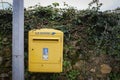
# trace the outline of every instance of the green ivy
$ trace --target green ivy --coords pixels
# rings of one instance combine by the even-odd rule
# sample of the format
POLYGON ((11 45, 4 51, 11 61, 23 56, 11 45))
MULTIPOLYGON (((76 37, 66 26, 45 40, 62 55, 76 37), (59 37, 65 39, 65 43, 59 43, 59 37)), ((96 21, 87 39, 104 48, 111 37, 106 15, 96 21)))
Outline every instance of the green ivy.
MULTIPOLYGON (((104 11, 106 12, 103 12, 99 11, 100 7, 102 4, 97 0, 93 0, 93 2, 89 4, 91 8, 84 10, 78 10, 73 7, 69 6, 65 3, 63 4, 68 8, 57 8, 59 5, 59 3, 53 3, 53 5, 50 5, 45 7, 38 5, 32 7, 27 10, 25 8, 25 18, 24 23, 25 23, 24 27, 25 31, 24 33, 25 39, 25 67, 25 75, 26 80, 30 80, 34 79, 41 80, 43 79, 50 80, 48 79, 55 80, 59 78, 61 79, 64 77, 65 79, 72 80, 76 80, 79 75, 81 75, 79 71, 74 69, 73 66, 77 61, 81 59, 89 62, 91 58, 91 56, 98 56, 102 54, 104 54, 111 57, 110 58, 116 63, 116 59, 119 59, 120 57, 120 13, 104 11), (34 74, 30 73, 27 71, 28 66, 27 65, 28 61, 27 55, 28 57, 28 31, 32 29, 40 29, 43 28, 52 28, 60 30, 64 32, 64 55, 63 68, 63 72, 59 74, 45 74, 39 73, 34 74), (92 9, 92 3, 98 5, 93 8, 92 9), (46 77, 39 78, 41 77, 41 75, 46 77), (93 52, 91 54, 90 50, 91 51, 93 52)), ((10 80, 11 76, 11 70, 12 72, 11 62, 12 50, 11 52, 12 44, 12 10, 0 10, 0 57, 4 58, 4 59, 1 65, 0 63, 0 74, 4 73, 8 73, 9 79, 10 80)), ((120 78, 114 73, 113 73, 109 76, 111 80, 118 79, 120 78)), ((86 74, 90 72, 85 70, 86 74)), ((119 66, 119 64, 115 64, 115 66, 119 66)), ((116 10, 120 10, 119 8, 116 10)), ((86 76, 84 75, 84 77, 88 77, 86 76)), ((118 72, 120 71, 115 71, 118 72)))

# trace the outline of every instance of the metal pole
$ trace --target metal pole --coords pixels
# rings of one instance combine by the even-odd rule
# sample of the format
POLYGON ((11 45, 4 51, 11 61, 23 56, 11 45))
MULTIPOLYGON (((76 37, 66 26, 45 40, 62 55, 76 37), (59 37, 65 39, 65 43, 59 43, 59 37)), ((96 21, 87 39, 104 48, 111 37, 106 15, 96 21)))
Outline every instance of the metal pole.
POLYGON ((3 11, 4 10, 3 1, 4 0, 1 0, 2 6, 3 11))
POLYGON ((12 80, 24 80, 24 4, 23 6, 24 2, 23 1, 25 0, 13 0, 13 21, 12 25, 13 23, 12 38, 12 80))

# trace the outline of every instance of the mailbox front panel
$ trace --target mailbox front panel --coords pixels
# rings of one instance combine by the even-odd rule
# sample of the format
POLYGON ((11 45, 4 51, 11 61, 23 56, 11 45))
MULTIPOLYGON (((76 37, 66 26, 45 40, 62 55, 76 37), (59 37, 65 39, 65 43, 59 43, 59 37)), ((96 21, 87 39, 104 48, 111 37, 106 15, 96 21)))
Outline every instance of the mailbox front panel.
POLYGON ((30 62, 43 63, 61 63, 61 46, 62 46, 59 41, 59 38, 58 41, 54 41, 53 39, 53 42, 51 38, 50 40, 52 41, 47 40, 49 41, 43 41, 38 39, 38 40, 33 39, 32 41, 34 41, 30 44, 32 45, 30 51, 31 51, 30 56, 31 54, 30 58, 30 62), (59 49, 58 47, 59 45, 59 49))
POLYGON ((57 31, 56 33, 55 31, 56 35, 49 35, 45 34, 44 36, 44 34, 35 36, 34 35, 30 35, 30 31, 29 33, 29 71, 34 72, 62 72, 62 68, 63 52, 63 35, 62 33, 58 35, 57 36, 57 31))

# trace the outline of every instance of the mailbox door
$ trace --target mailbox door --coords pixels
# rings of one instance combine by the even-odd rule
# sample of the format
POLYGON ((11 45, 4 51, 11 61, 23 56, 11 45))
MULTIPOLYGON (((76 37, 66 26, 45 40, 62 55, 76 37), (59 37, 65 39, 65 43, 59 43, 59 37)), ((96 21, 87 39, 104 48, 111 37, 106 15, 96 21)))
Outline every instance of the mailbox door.
POLYGON ((33 40, 31 41, 33 41, 30 46, 30 52, 29 56, 31 56, 29 58, 30 62, 37 63, 60 63, 61 61, 61 49, 62 45, 60 43, 60 39, 58 38, 42 38, 38 37, 40 38, 32 38, 33 40))

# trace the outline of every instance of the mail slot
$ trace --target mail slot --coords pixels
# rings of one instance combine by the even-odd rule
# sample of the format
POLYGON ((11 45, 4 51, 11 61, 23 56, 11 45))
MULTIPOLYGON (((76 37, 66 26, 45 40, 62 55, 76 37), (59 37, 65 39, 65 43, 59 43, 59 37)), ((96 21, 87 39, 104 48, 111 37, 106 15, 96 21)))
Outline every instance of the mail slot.
POLYGON ((34 41, 45 42, 58 42, 60 40, 57 38, 47 38, 41 37, 43 38, 33 38, 34 41))
POLYGON ((28 34, 29 39, 28 43, 29 47, 29 56, 28 61, 29 59, 28 63, 29 61, 28 66, 29 64, 28 68, 30 72, 62 72, 63 52, 63 32, 58 30, 52 29, 35 29, 37 30, 33 30, 29 31, 29 36, 28 34))

